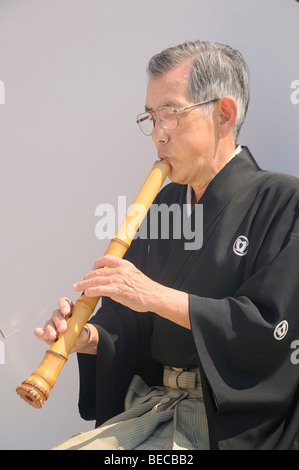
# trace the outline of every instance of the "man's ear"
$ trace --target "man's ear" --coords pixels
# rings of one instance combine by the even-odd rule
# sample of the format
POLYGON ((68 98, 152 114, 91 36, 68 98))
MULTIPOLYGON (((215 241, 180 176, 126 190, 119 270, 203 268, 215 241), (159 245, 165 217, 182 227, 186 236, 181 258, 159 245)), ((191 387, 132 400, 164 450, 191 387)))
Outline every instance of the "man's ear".
POLYGON ((219 138, 224 138, 232 131, 236 121, 237 117, 238 107, 236 102, 233 98, 228 96, 224 96, 219 100, 217 104, 217 108, 219 119, 218 121, 219 125, 219 138))

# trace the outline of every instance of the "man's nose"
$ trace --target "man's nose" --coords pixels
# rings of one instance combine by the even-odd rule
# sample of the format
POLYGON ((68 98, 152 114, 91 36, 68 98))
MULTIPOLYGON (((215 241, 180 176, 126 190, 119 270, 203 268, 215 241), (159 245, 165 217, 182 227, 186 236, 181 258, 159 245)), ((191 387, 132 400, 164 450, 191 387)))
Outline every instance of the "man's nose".
POLYGON ((164 144, 168 142, 169 140, 169 134, 167 130, 163 128, 159 121, 157 120, 156 119, 152 133, 152 139, 155 144, 155 145, 160 144, 164 144))

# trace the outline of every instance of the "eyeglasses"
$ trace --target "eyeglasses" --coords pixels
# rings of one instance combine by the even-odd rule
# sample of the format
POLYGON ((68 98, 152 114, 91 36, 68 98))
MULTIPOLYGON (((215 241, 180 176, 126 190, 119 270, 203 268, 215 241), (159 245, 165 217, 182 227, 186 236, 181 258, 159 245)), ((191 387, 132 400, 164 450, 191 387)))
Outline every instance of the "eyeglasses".
POLYGON ((137 116, 137 122, 142 132, 146 135, 150 137, 155 125, 157 119, 163 128, 169 130, 177 128, 179 124, 179 115, 190 109, 218 101, 220 98, 215 99, 198 103, 180 108, 175 109, 171 107, 167 106, 159 108, 154 111, 153 110, 143 113, 142 113, 137 116))

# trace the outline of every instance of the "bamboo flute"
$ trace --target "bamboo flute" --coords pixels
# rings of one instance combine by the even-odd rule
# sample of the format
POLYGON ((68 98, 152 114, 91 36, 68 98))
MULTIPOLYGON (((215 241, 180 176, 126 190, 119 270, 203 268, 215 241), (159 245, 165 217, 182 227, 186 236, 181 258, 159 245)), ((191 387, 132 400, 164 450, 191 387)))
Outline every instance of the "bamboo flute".
MULTIPOLYGON (((50 390, 52 389, 64 365, 67 361, 69 354, 84 326, 93 313, 101 297, 86 297, 83 292, 74 305, 71 315, 67 321, 68 327, 65 333, 58 336, 58 338, 46 352, 43 360, 40 365, 30 377, 22 382, 16 389, 17 394, 30 405, 36 408, 40 408, 44 406, 44 401, 48 399, 50 390)), ((155 163, 139 192, 134 202, 130 207, 125 219, 119 228, 114 238, 110 242, 105 254, 112 254, 121 258, 123 257, 129 248, 134 237, 170 170, 170 166, 167 161, 162 160, 155 163)))

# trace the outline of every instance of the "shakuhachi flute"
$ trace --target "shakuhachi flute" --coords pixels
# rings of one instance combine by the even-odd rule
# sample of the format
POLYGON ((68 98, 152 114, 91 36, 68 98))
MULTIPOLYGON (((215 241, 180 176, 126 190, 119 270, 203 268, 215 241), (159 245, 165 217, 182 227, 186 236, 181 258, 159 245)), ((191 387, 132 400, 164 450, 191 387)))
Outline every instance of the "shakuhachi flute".
MULTIPOLYGON (((58 335, 58 338, 47 351, 42 362, 32 375, 16 388, 18 395, 34 408, 40 408, 44 405, 44 401, 48 399, 49 393, 53 387, 63 367, 67 360, 69 354, 84 326, 93 313, 101 297, 86 297, 83 293, 77 300, 67 321, 67 329, 65 333, 58 335)), ((156 162, 153 166, 134 202, 128 211, 126 217, 115 236, 110 242, 105 254, 112 254, 118 257, 122 258, 128 250, 135 235, 168 174, 170 170, 170 164, 165 160, 161 160, 156 162)))

